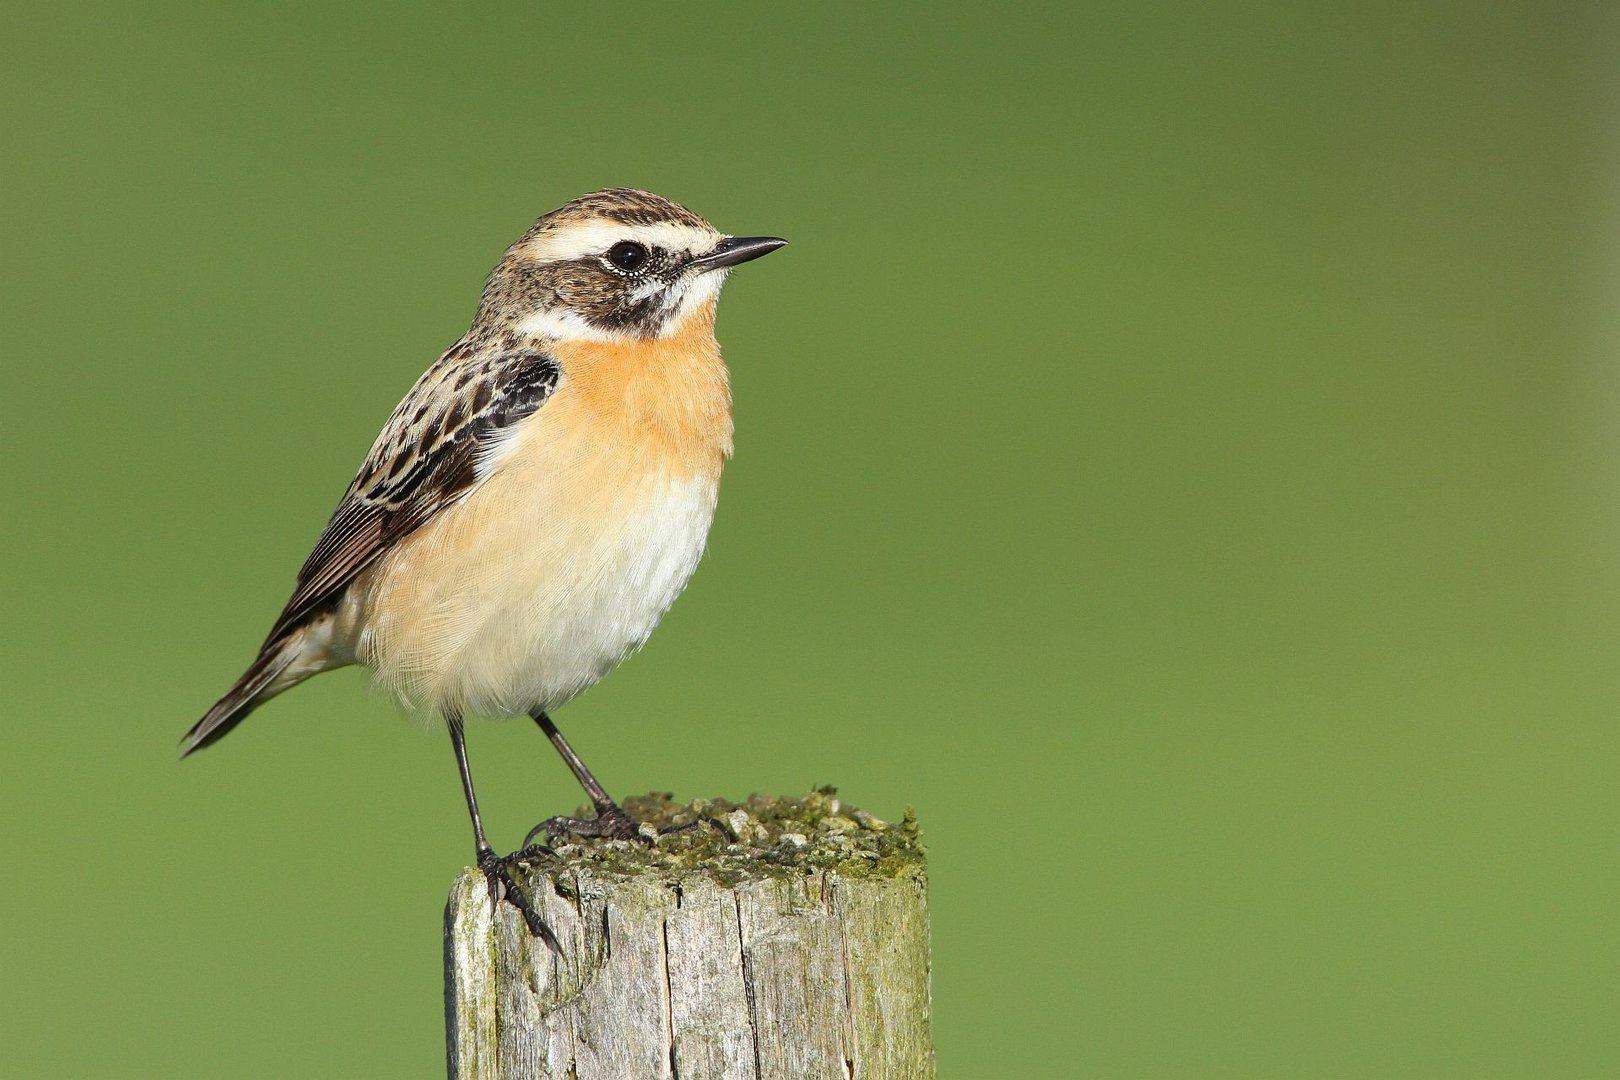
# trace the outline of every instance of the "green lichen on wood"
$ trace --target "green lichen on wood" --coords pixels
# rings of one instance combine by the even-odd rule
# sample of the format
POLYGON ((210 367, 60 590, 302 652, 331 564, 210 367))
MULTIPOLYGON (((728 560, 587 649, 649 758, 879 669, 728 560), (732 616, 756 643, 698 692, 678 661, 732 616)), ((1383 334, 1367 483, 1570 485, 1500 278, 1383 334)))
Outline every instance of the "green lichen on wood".
POLYGON ((794 798, 754 795, 740 803, 719 799, 676 802, 669 794, 657 793, 625 799, 622 807, 635 820, 642 823, 645 840, 613 841, 558 836, 553 846, 557 855, 536 857, 531 868, 555 881, 565 881, 568 872, 616 876, 656 875, 675 884, 699 874, 729 888, 745 880, 794 877, 825 870, 847 878, 903 878, 921 875, 925 857, 915 816, 908 807, 901 823, 886 822, 842 802, 830 786, 794 798), (659 833, 673 826, 680 831, 659 833))

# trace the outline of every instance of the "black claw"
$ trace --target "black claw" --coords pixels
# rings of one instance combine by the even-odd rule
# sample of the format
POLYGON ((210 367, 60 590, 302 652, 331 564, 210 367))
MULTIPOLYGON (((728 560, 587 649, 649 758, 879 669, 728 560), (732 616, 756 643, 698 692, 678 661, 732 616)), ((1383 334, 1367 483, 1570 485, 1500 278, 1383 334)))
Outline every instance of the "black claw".
POLYGON ((514 861, 525 863, 532 862, 544 858, 557 858, 557 852, 552 848, 544 844, 535 844, 526 842, 524 847, 509 857, 514 861))
POLYGON ((739 838, 733 831, 729 824, 721 819, 705 814, 699 821, 710 826, 735 843, 739 838))
POLYGON ((657 831, 659 836, 664 836, 693 831, 707 821, 712 823, 711 819, 701 818, 680 824, 660 827, 657 831))
MULTIPOLYGON (((502 899, 511 904, 522 916, 531 934, 541 939, 552 954, 561 955, 560 945, 550 929, 533 909, 511 873, 510 865, 519 860, 531 850, 527 848, 511 856, 497 856, 493 850, 486 849, 479 854, 478 867, 486 877, 492 910, 502 899)), ((538 849, 536 853, 549 853, 550 848, 538 849)))
POLYGON ((691 821, 676 825, 665 826, 657 830, 660 836, 694 831, 705 825, 711 827, 731 842, 735 842, 739 839, 732 831, 729 825, 723 820, 707 814, 702 814, 691 821))

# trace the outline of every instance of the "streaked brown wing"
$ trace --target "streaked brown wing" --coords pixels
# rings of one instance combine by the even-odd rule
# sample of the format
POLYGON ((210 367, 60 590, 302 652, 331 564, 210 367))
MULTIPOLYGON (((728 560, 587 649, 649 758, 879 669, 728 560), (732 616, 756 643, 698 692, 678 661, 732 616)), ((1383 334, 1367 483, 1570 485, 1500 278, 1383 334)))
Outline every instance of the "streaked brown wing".
POLYGON ((541 407, 562 379, 560 365, 542 350, 524 349, 480 358, 452 350, 420 378, 394 411, 299 574, 296 589, 267 638, 265 649, 338 598, 355 577, 399 540, 432 519, 435 514, 465 497, 479 481, 479 463, 509 428, 541 407))

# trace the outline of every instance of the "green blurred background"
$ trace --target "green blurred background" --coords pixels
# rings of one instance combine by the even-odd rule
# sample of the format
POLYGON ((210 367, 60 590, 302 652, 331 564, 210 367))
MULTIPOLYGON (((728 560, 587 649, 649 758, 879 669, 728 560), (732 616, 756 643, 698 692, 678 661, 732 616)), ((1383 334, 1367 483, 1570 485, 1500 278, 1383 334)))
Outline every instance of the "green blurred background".
MULTIPOLYGON (((378 425, 417 373, 464 329, 488 266, 536 215, 595 186, 633 184, 675 196, 729 231, 782 233, 794 246, 736 275, 720 314, 740 429, 708 560, 650 647, 558 719, 613 791, 737 796, 828 783, 881 816, 915 805, 931 842, 935 1012, 942 1077, 1578 1077, 1620 1068, 1620 376, 1617 21, 1602 8, 1524 0, 1491 4, 981 6, 479 5, 476 10, 84 4, 12 9, 1 45, 4 587, 0 1071, 11 1076, 431 1076, 441 1074, 440 906, 471 845, 447 740, 402 722, 354 670, 322 678, 268 706, 219 748, 177 766, 175 740, 245 665, 378 425)), ((577 789, 531 724, 477 725, 470 748, 497 844, 579 801, 577 789)))

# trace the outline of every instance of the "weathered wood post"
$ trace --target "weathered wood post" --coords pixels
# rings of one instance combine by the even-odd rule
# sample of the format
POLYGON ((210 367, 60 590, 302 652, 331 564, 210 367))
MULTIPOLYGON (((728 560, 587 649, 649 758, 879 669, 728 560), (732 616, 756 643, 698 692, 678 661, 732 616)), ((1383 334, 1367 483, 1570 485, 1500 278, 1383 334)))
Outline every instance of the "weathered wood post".
POLYGON ((491 908, 482 874, 468 869, 455 884, 447 907, 445 948, 448 1063, 452 1080, 823 1080, 933 1080, 934 1056, 931 1035, 925 865, 914 818, 894 826, 842 805, 829 788, 798 799, 752 798, 742 806, 720 800, 681 805, 655 795, 627 801, 628 812, 655 827, 708 819, 721 823, 658 837, 655 843, 592 840, 558 845, 558 856, 534 862, 525 882, 533 903, 563 946, 560 958, 534 939, 509 904, 491 908))

